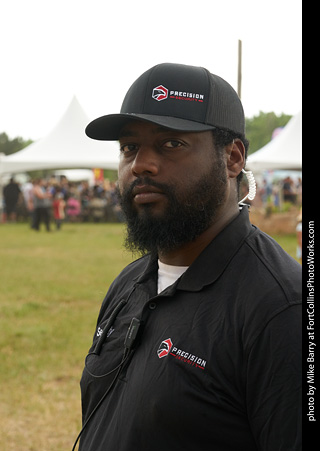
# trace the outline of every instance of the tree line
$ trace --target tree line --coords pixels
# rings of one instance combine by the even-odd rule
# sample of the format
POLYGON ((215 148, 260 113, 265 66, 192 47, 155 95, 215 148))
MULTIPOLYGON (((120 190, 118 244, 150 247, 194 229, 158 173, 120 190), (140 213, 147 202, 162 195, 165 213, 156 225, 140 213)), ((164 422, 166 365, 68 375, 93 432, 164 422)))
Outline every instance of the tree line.
MULTIPOLYGON (((278 116, 273 112, 265 113, 260 111, 258 115, 251 118, 246 118, 246 136, 250 143, 249 154, 253 153, 265 145, 271 140, 274 130, 278 128, 283 127, 288 123, 292 116, 283 113, 278 116)), ((5 155, 9 155, 21 150, 29 145, 34 141, 30 140, 25 140, 21 137, 15 137, 14 139, 10 139, 7 134, 4 132, 0 134, 0 153, 4 153, 5 155)))
POLYGON ((25 140, 21 137, 17 137, 11 140, 5 132, 1 133, 0 134, 0 153, 4 153, 5 155, 9 155, 21 150, 29 145, 34 141, 30 140, 25 140))

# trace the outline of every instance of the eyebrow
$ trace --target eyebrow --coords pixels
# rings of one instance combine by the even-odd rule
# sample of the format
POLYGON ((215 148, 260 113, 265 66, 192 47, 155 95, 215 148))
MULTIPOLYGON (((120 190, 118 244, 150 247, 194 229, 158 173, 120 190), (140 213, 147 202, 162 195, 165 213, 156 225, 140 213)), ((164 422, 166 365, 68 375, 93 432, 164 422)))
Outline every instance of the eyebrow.
POLYGON ((119 133, 118 139, 121 139, 122 138, 135 136, 135 133, 129 130, 121 130, 119 133))

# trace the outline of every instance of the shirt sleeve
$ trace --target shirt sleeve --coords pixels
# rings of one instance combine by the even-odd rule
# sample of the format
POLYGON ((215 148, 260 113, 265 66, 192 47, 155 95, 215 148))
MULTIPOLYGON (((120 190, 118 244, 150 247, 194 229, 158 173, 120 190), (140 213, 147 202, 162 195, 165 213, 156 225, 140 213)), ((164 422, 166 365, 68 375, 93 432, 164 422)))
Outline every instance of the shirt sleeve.
POLYGON ((302 421, 301 404, 302 382, 302 348, 301 305, 296 305, 288 308, 277 315, 268 323, 253 345, 248 359, 247 388, 247 403, 248 415, 254 437, 259 451, 301 451, 302 445, 302 421))

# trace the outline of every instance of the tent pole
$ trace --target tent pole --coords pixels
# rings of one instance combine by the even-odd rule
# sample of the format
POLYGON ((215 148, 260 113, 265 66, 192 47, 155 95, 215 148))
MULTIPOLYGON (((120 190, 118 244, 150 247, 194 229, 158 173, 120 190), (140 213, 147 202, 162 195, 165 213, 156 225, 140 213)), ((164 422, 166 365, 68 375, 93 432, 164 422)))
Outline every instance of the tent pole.
POLYGON ((241 99, 241 93, 242 75, 242 41, 240 40, 238 40, 238 83, 237 92, 240 99, 241 99))

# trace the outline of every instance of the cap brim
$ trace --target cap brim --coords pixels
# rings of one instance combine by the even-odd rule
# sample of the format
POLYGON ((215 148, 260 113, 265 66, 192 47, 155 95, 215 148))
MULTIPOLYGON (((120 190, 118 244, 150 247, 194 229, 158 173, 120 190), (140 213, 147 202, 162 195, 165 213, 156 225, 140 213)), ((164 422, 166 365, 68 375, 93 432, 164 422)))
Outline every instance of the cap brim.
POLYGON ((161 116, 142 114, 113 114, 100 117, 94 120, 88 124, 85 130, 86 135, 93 139, 100 140, 118 140, 120 135, 121 130, 128 121, 139 120, 149 122, 171 129, 179 131, 196 132, 211 130, 215 128, 214 126, 168 116, 161 116))

